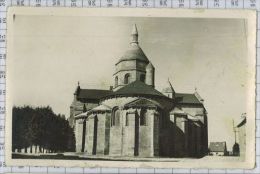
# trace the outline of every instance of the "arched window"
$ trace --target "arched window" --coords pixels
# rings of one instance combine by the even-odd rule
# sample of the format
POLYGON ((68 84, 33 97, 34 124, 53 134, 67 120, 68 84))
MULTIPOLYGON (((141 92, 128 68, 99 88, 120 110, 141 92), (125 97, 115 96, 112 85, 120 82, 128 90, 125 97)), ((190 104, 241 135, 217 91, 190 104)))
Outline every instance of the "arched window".
POLYGON ((119 86, 118 85, 118 76, 116 76, 115 79, 115 87, 119 86))
POLYGON ((128 84, 130 80, 130 74, 128 73, 126 74, 125 75, 124 80, 124 84, 128 84))
POLYGON ((140 77, 140 81, 145 82, 145 74, 141 74, 140 77))
POLYGON ((113 109, 112 113, 111 122, 111 126, 119 126, 120 124, 120 110, 118 108, 114 108, 116 109, 113 109))
POLYGON ((142 126, 147 125, 147 119, 146 121, 147 117, 147 110, 142 108, 140 112, 140 125, 142 126))
POLYGON ((117 109, 115 113, 115 126, 120 126, 120 111, 117 109))

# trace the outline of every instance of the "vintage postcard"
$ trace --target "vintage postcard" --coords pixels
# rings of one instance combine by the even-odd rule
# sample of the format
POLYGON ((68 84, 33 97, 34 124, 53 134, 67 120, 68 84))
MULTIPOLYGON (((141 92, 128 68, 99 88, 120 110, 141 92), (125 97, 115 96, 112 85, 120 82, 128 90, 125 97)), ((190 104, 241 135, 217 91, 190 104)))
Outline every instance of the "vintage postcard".
POLYGON ((10 7, 8 11, 7 64, 7 89, 6 142, 6 165, 18 165, 84 167, 202 168, 253 168, 255 163, 255 113, 256 13, 250 10, 188 10, 166 9, 87 9, 10 7))

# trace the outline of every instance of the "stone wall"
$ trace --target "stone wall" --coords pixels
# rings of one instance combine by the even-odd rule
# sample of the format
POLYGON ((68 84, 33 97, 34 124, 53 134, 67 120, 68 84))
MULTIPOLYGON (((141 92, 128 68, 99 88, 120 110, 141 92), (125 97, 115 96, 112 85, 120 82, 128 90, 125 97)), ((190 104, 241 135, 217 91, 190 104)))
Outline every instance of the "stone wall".
POLYGON ((105 128, 106 117, 106 113, 101 113, 96 115, 97 119, 97 147, 96 154, 104 155, 105 145, 105 130, 106 126, 105 128))
POLYGON ((98 104, 98 103, 85 102, 85 103, 78 100, 74 98, 74 99, 70 107, 70 114, 69 123, 71 127, 74 127, 75 123, 75 121, 74 117, 79 114, 83 113, 83 109, 84 103, 87 110, 89 110, 99 105, 98 104))
POLYGON ((174 156, 179 157, 187 156, 186 155, 186 150, 187 140, 186 136, 188 133, 187 125, 188 125, 187 121, 187 117, 186 116, 176 115, 175 119, 174 136, 174 156))
POLYGON ((156 112, 152 109, 148 109, 147 111, 146 124, 142 126, 142 124, 139 128, 139 156, 144 157, 153 157, 154 155, 154 138, 158 138, 158 135, 155 136, 154 133, 154 126, 158 127, 159 124, 159 122, 157 122, 158 125, 154 125, 154 112, 156 112))
POLYGON ((196 140, 197 144, 197 148, 196 152, 197 152, 195 157, 200 157, 202 155, 203 149, 202 150, 203 145, 202 142, 203 144, 202 139, 202 130, 200 125, 198 124, 196 124, 196 128, 197 138, 196 140))
MULTIPOLYGON (((155 152, 158 156, 159 146, 158 144, 159 140, 159 130, 154 131, 154 127, 159 127, 159 121, 158 117, 159 116, 155 117, 155 111, 151 110, 147 110, 146 124, 140 127, 140 110, 130 109, 128 110, 121 110, 120 120, 120 124, 111 126, 110 119, 111 115, 110 113, 98 114, 91 114, 88 118, 86 125, 86 137, 85 150, 89 155, 93 154, 102 155, 121 156, 121 155, 128 156, 133 156, 137 155, 143 157, 153 157, 155 152), (95 116, 98 121, 95 124, 95 116)), ((76 130, 78 131, 82 130, 81 125, 77 123, 76 130)), ((78 141, 78 146, 77 151, 80 151, 81 147, 79 144, 83 142, 78 141)), ((77 136, 82 136, 82 132, 81 135, 77 134, 77 136)))
POLYGON ((123 155, 128 156, 134 156, 135 144, 135 112, 133 111, 126 113, 126 116, 128 120, 128 122, 125 126, 123 130, 124 139, 123 142, 124 142, 123 147, 123 155))
POLYGON ((83 120, 81 119, 77 119, 79 120, 76 120, 75 132, 76 144, 76 152, 81 152, 82 145, 82 141, 83 125, 83 120))
POLYGON ((105 120, 105 144, 104 153, 105 155, 109 155, 110 147, 110 135, 111 119, 111 113, 106 113, 105 120))
MULTIPOLYGON (((206 133, 204 124, 200 120, 198 121, 190 120, 187 115, 179 115, 172 112, 169 114, 165 108, 165 110, 157 109, 148 109, 145 115, 146 120, 143 126, 140 122, 141 108, 129 108, 127 109, 123 107, 125 102, 130 102, 137 99, 136 97, 125 97, 121 98, 108 99, 102 103, 110 107, 117 106, 119 110, 120 123, 116 125, 111 125, 111 117, 113 113, 108 112, 98 113, 93 113, 89 115, 86 123, 85 144, 84 150, 87 154, 92 155, 128 156, 151 157, 157 156, 180 157, 200 157, 206 151, 205 140, 206 133)), ((76 137, 76 148, 77 152, 80 152, 82 148, 83 124, 83 119, 78 119, 75 129, 76 137)), ((202 111, 202 107, 196 107, 192 109, 188 108, 184 108, 187 112, 195 114, 202 111)), ((171 108, 169 101, 164 101, 168 107, 168 109, 171 108)), ((159 98, 157 102, 163 102, 159 98)), ((206 124, 207 120, 203 122, 206 124)))
MULTIPOLYGON (((207 154, 208 144, 207 116, 205 108, 201 105, 196 105, 186 104, 184 105, 178 105, 179 108, 186 114, 188 114, 195 119, 199 119, 197 120, 199 121, 190 119, 188 125, 184 131, 185 136, 183 141, 184 141, 188 142, 189 146, 186 145, 184 151, 186 152, 181 154, 186 155, 184 156, 200 157, 206 154, 207 154)), ((177 122, 175 134, 179 134, 178 133, 179 130, 183 130, 183 126, 178 126, 177 122)), ((178 150, 178 146, 180 146, 180 143, 176 142, 175 144, 176 148, 175 150, 176 154, 180 153, 178 150)), ((179 139, 180 137, 176 136, 175 138, 179 139)), ((175 114, 173 113, 171 112, 171 114, 175 114)))
POLYGON ((114 156, 121 156, 122 140, 122 126, 112 126, 110 129, 110 146, 109 155, 114 156))
POLYGON ((89 115, 87 120, 86 129, 85 148, 85 152, 90 155, 100 154, 101 155, 105 154, 106 138, 105 140, 106 131, 106 127, 107 113, 94 113, 90 115, 89 115))
POLYGON ((92 155, 93 151, 93 146, 94 130, 94 117, 92 116, 93 117, 89 117, 87 120, 86 133, 87 131, 86 136, 87 136, 86 141, 86 145, 85 143, 86 147, 85 148, 88 155, 92 155))
POLYGON ((189 144, 188 149, 189 151, 188 156, 193 157, 201 157, 203 152, 203 147, 202 136, 202 132, 201 125, 196 123, 197 122, 190 122, 189 131, 189 141, 188 139, 189 144))
POLYGON ((154 118, 153 125, 153 156, 159 156, 159 136, 160 132, 159 121, 159 117, 160 117, 159 113, 155 111, 153 114, 153 120, 154 118))

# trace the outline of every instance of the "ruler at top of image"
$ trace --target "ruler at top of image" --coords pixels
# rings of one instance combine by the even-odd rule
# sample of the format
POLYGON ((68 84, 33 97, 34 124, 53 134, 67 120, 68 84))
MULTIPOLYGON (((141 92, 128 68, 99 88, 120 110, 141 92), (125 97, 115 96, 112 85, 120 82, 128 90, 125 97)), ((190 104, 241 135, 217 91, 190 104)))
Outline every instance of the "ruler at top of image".
MULTIPOLYGON (((218 170, 210 169, 129 169, 107 168, 75 168, 53 167, 6 167, 4 160, 4 130, 5 108, 5 70, 6 48, 6 23, 7 21, 6 16, 7 8, 10 6, 20 6, 43 7, 77 7, 82 8, 99 7, 108 8, 112 7, 127 8, 129 7, 134 8, 187 8, 222 9, 256 9, 259 17, 260 5, 260 0, 0 0, 0 173, 40 173, 38 172, 45 173, 208 173, 206 174, 215 173, 233 173, 237 174, 250 173, 260 173, 260 139, 259 128, 257 129, 256 138, 256 168, 253 170, 231 169, 216 169, 218 170)), ((260 75, 257 74, 257 106, 256 121, 257 127, 260 127, 260 98, 258 94, 260 93, 260 75)), ((257 34, 257 59, 260 59, 260 38, 257 34)), ((257 71, 260 72, 260 65, 258 60, 257 63, 257 71)), ((260 25, 258 21, 257 29, 260 30, 260 25)))
POLYGON ((155 8, 212 8, 229 8, 252 9, 258 9, 259 4, 259 0, 0 0, 0 12, 5 12, 8 6, 21 6, 44 7, 131 7, 135 8, 136 7, 141 8, 139 7, 148 8, 150 7, 155 8))

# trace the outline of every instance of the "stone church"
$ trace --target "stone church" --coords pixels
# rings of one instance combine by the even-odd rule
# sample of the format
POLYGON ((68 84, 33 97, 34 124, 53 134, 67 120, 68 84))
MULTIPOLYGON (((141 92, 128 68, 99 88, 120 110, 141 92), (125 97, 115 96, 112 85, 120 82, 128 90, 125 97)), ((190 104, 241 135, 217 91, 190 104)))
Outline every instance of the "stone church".
POLYGON ((184 93, 176 93, 170 81, 168 81, 168 86, 161 92, 155 89, 155 68, 146 56, 139 44, 138 39, 138 32, 135 24, 131 34, 131 40, 128 48, 123 56, 118 61, 115 65, 115 73, 113 74, 114 84, 109 90, 91 89, 83 89, 78 85, 75 91, 73 101, 70 107, 70 125, 74 127, 76 140, 76 152, 83 152, 87 155, 100 155, 128 157, 128 156, 145 157, 202 157, 207 153, 208 143, 207 113, 203 104, 203 100, 196 91, 192 94, 184 93))

